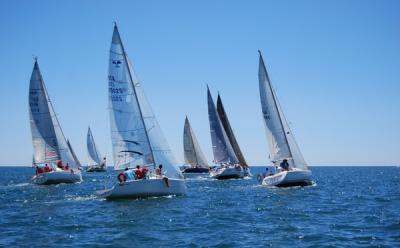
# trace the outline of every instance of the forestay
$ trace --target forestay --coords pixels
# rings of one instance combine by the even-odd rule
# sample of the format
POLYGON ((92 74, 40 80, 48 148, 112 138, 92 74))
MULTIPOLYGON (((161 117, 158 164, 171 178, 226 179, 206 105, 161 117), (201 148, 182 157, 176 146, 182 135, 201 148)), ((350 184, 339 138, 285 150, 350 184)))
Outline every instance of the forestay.
POLYGON ((279 163, 284 159, 288 159, 290 165, 298 168, 307 169, 307 166, 299 149, 282 111, 281 110, 274 91, 265 66, 261 53, 260 52, 259 63, 259 71, 258 75, 259 79, 260 96, 264 121, 265 123, 270 152, 270 158, 275 163, 279 163))
POLYGON ((102 162, 101 157, 97 149, 92 133, 90 127, 88 128, 87 137, 87 148, 89 160, 89 162, 88 164, 93 166, 94 165, 100 165, 102 162))
POLYGON ((208 164, 204 155, 202 151, 201 150, 196 137, 193 131, 189 122, 188 118, 186 116, 185 120, 183 136, 184 153, 184 157, 185 163, 194 166, 199 165, 204 166, 208 166, 208 164))
POLYGON ((37 61, 35 62, 30 81, 29 97, 30 113, 30 120, 33 146, 34 152, 35 164, 44 163, 51 163, 61 159, 64 164, 68 163, 71 168, 75 168, 77 166, 68 147, 65 137, 62 131, 49 97, 42 77, 39 68, 37 61))
POLYGON ((117 27, 115 25, 110 52, 109 71, 109 93, 110 111, 111 131, 115 169, 120 169, 126 167, 133 167, 137 165, 142 165, 149 166, 150 169, 154 169, 156 165, 162 164, 164 172, 168 177, 177 178, 182 177, 174 157, 163 135, 160 127, 155 117, 132 67, 125 52, 117 27))
POLYGON ((238 160, 235 154, 231 144, 223 127, 210 92, 207 87, 208 106, 208 110, 210 127, 210 131, 212 143, 213 152, 214 156, 214 163, 230 163, 237 164, 238 160))
POLYGON ((220 95, 218 93, 217 102, 217 111, 220 119, 225 131, 234 151, 237 158, 238 158, 239 162, 240 165, 245 168, 248 167, 248 166, 242 153, 234 134, 232 129, 228 118, 223 105, 220 95))

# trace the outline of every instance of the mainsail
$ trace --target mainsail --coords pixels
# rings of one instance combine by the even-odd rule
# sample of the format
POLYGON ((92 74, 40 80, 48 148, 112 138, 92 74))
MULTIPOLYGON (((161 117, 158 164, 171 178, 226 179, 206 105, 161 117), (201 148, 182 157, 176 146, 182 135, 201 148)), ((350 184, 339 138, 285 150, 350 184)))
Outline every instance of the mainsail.
POLYGON ((184 154, 184 156, 185 164, 189 164, 193 166, 201 165, 202 166, 208 166, 208 164, 204 155, 200 148, 199 144, 193 131, 189 122, 188 118, 186 116, 185 120, 183 136, 184 154))
POLYGON ((133 167, 137 165, 151 166, 153 168, 159 164, 163 164, 164 173, 169 177, 182 177, 174 157, 163 135, 160 127, 145 96, 140 84, 134 71, 131 66, 124 48, 116 25, 115 25, 111 44, 109 66, 109 96, 111 131, 115 169, 122 169, 126 167, 133 167))
POLYGON ((212 142, 213 151, 214 157, 214 163, 231 163, 236 164, 239 162, 237 158, 230 142, 224 129, 219 116, 216 109, 215 105, 208 87, 207 88, 208 106, 208 110, 210 127, 210 131, 212 142))
POLYGON ((68 163, 72 169, 77 166, 68 147, 65 137, 62 131, 49 97, 41 74, 39 68, 37 61, 35 61, 30 81, 29 98, 30 122, 35 164, 46 163, 53 163, 61 159, 64 164, 68 163))
POLYGON ((267 72, 261 53, 260 51, 259 62, 259 71, 258 75, 259 79, 260 96, 263 116, 266 128, 268 142, 269 142, 270 157, 273 163, 279 163, 286 158, 291 166, 303 169, 307 169, 307 165, 296 143, 292 133, 281 109, 267 72))
POLYGON ((88 128, 87 137, 87 148, 89 160, 89 162, 88 164, 93 166, 94 165, 101 165, 102 162, 101 157, 97 149, 92 133, 90 127, 88 128))
POLYGON ((222 102, 220 95, 218 93, 217 102, 217 111, 220 119, 225 131, 234 151, 237 158, 238 158, 239 162, 240 165, 245 168, 248 167, 248 166, 242 153, 234 134, 229 121, 222 102))

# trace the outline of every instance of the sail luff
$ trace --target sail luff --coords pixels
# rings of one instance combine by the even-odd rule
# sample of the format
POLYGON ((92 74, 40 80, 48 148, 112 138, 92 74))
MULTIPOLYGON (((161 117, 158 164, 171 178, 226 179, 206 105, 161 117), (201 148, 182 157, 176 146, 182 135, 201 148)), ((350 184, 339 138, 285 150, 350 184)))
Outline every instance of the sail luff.
POLYGON ((87 139, 87 149, 89 157, 89 164, 92 165, 100 165, 101 163, 101 157, 99 153, 95 142, 91 131, 90 127, 88 128, 87 139))
POLYGON ((232 129, 227 115, 225 110, 221 99, 220 94, 218 94, 217 101, 217 111, 220 118, 222 124, 229 140, 235 153, 240 165, 245 168, 248 167, 248 166, 242 153, 234 134, 232 129))

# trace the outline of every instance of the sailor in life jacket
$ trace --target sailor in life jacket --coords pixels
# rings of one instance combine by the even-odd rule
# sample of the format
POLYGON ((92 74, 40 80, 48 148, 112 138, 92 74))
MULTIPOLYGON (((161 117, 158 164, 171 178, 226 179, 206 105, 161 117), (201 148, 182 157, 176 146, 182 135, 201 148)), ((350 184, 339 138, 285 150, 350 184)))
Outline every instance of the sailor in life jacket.
POLYGON ((147 169, 142 167, 138 165, 136 166, 135 177, 137 179, 145 179, 148 171, 147 169))
POLYGON ((44 169, 44 171, 48 173, 49 172, 51 172, 51 170, 50 166, 46 163, 44 169))
POLYGON ((155 171, 156 176, 161 177, 163 176, 162 167, 163 167, 161 163, 159 166, 155 171))

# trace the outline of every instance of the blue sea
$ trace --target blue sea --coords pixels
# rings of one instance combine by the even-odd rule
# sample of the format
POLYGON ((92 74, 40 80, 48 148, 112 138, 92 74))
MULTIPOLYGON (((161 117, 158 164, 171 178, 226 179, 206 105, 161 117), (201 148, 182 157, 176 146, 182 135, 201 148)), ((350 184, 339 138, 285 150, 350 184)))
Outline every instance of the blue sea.
MULTIPOLYGON (((47 186, 30 185, 29 180, 34 172, 32 168, 22 167, 0 167, 0 247, 400 247, 400 167, 375 167, 311 167, 316 184, 308 187, 282 188, 270 188, 258 185, 255 179, 218 181, 205 177, 192 177, 187 180, 188 192, 186 196, 110 201, 95 197, 94 190, 104 188, 104 182, 109 179, 106 173, 83 173, 84 183, 70 185, 66 184, 47 186)), ((266 169, 262 167, 252 167, 253 174, 261 173, 266 169)))

